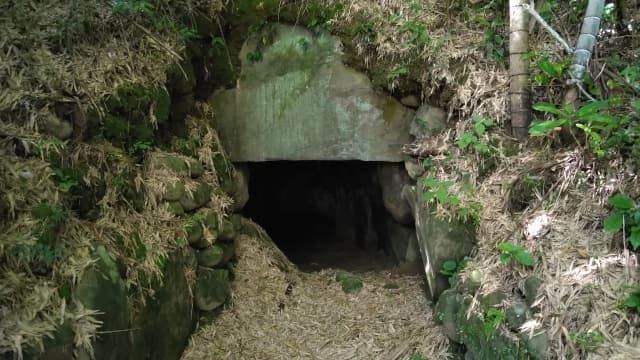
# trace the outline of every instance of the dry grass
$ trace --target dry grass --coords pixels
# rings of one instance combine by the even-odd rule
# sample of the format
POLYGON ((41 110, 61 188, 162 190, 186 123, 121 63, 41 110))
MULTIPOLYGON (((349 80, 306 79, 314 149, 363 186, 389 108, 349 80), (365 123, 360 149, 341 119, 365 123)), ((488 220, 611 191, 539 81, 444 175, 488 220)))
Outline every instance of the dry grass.
MULTIPOLYGON (((369 24, 376 33, 375 39, 358 35, 354 36, 352 45, 368 69, 386 73, 403 66, 409 69, 408 77, 421 85, 423 100, 438 103, 447 107, 451 118, 464 118, 474 113, 492 118, 501 124, 506 118, 506 104, 508 85, 506 67, 486 58, 484 44, 484 29, 472 20, 464 20, 463 11, 468 11, 473 18, 475 11, 470 4, 457 5, 452 1, 418 0, 414 1, 394 0, 384 0, 372 1, 356 0, 347 2, 344 11, 329 23, 340 32, 353 36, 353 31, 363 24, 369 24), (410 47, 412 33, 402 29, 407 23, 423 27, 427 42, 410 47), (462 9, 452 8, 460 5, 462 9)), ((402 78, 390 80, 389 88, 393 90, 406 84, 402 78)), ((338 0, 327 0, 326 3, 335 4, 338 0)))
POLYGON ((346 295, 335 280, 335 269, 326 269, 319 273, 301 273, 269 240, 242 236, 238 240, 238 261, 232 286, 232 301, 212 323, 204 325, 194 334, 182 360, 211 359, 316 359, 406 359, 415 353, 420 353, 428 358, 441 359, 447 358, 448 340, 433 322, 430 308, 422 290, 420 277, 378 272, 360 274, 365 286, 358 294, 346 295), (391 283, 397 287, 387 289, 391 283), (286 294, 289 286, 292 293, 286 294))
MULTIPOLYGON (((461 276, 475 269, 481 270, 483 284, 478 294, 487 294, 499 289, 506 294, 513 294, 515 289, 522 289, 524 278, 535 275, 544 282, 535 305, 536 313, 520 330, 524 333, 533 334, 546 330, 550 341, 548 358, 564 359, 572 356, 593 359, 607 358, 618 359, 634 359, 640 357, 640 335, 635 329, 640 322, 639 316, 619 307, 627 294, 625 286, 638 284, 640 277, 637 256, 613 245, 612 236, 604 233, 601 227, 602 219, 608 212, 603 206, 609 196, 616 191, 624 191, 632 195, 638 195, 638 177, 614 162, 607 173, 595 171, 596 167, 576 151, 562 152, 550 157, 527 151, 518 156, 506 159, 491 176, 479 184, 480 190, 477 195, 483 206, 476 253, 461 276), (515 184, 522 176, 543 174, 549 177, 546 188, 534 191, 527 207, 518 215, 511 214, 509 191, 502 185, 506 183, 515 184), (525 247, 537 259, 533 268, 501 264, 497 247, 502 241, 525 247), (607 340, 593 352, 588 353, 576 343, 576 333, 598 330, 607 340), (531 226, 536 220, 545 225, 536 235, 531 226)), ((505 307, 514 298, 508 298, 505 307)))

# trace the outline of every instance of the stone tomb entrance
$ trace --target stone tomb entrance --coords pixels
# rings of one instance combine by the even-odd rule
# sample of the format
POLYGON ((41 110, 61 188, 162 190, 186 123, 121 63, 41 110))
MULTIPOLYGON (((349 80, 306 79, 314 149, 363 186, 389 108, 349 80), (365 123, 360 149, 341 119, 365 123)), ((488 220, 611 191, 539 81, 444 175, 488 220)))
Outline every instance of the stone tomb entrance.
MULTIPOLYGON (((379 174, 386 164, 374 162, 350 161, 278 161, 243 164, 250 174, 249 189, 250 196, 243 213, 262 225, 284 253, 304 271, 312 271, 324 268, 342 268, 348 270, 365 271, 389 267, 406 260, 407 245, 415 231, 412 226, 405 226, 396 222, 385 208, 383 193, 379 174)), ((409 255, 410 260, 420 260, 416 249, 413 255, 409 255)))

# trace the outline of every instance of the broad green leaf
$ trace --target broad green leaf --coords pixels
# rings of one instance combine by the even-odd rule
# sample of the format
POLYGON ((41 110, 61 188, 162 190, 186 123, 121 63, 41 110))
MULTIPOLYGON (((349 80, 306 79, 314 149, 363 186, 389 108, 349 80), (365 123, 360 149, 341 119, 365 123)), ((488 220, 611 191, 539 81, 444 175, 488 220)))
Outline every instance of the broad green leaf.
POLYGON ((452 260, 448 260, 443 263, 442 268, 444 270, 453 272, 456 270, 457 264, 456 262, 452 260))
POLYGON ((636 231, 632 231, 629 237, 629 240, 634 250, 638 249, 639 246, 640 248, 640 230, 634 230, 636 231))
POLYGON ((566 119, 561 119, 557 120, 549 121, 544 121, 532 124, 529 130, 530 135, 534 136, 538 136, 543 135, 547 133, 555 128, 563 125, 566 123, 566 119))
POLYGON ((548 60, 544 59, 543 58, 538 65, 538 66, 542 72, 543 71, 547 76, 552 77, 555 75, 555 71, 553 65, 548 60))
POLYGON ((596 102, 591 102, 583 106, 576 111, 576 116, 580 118, 597 113, 599 111, 608 107, 609 105, 608 101, 594 101, 596 102))
POLYGON ((499 258, 501 262, 505 264, 509 262, 511 258, 511 255, 506 253, 502 253, 499 258))
POLYGON ((510 253, 515 251, 516 250, 516 246, 510 243, 502 243, 498 245, 499 250, 510 253))
POLYGON ((423 182, 424 185, 430 187, 435 187, 439 184, 438 183, 435 179, 431 177, 428 177, 424 179, 423 182))
POLYGON ((429 202, 427 201, 431 201, 434 197, 435 195, 434 193, 430 191, 426 191, 423 195, 423 200, 429 202))
POLYGON ((452 207, 454 207, 454 208, 458 206, 460 202, 459 198, 455 197, 456 196, 451 196, 449 199, 449 201, 452 207))
POLYGON ((624 300, 624 305, 628 307, 635 308, 640 307, 640 295, 633 294, 626 298, 625 302, 624 300))
POLYGON ((604 221, 604 230, 605 232, 614 233, 622 229, 623 218, 621 213, 617 212, 607 217, 604 221))
POLYGON ((535 110, 549 113, 564 117, 568 117, 568 113, 558 108, 552 104, 546 103, 539 103, 534 105, 533 106, 534 111, 535 110))
POLYGON ((449 196, 448 192, 445 187, 440 187, 436 192, 435 194, 436 198, 440 203, 445 204, 449 202, 449 196))
POLYGON ((483 143, 479 143, 474 145, 474 148, 478 153, 485 154, 489 152, 489 149, 487 145, 483 143))
POLYGON ((486 128, 484 124, 480 123, 477 123, 473 125, 473 127, 478 137, 482 137, 482 136, 485 132, 486 128))
POLYGON ((620 210, 626 210, 631 209, 634 205, 634 203, 632 199, 628 196, 622 193, 618 193, 612 197, 608 200, 609 205, 610 205, 620 210))
POLYGON ((533 259, 531 256, 526 250, 522 249, 517 249, 519 250, 515 252, 514 256, 517 262, 518 262, 523 265, 528 266, 532 266, 533 264, 533 259))

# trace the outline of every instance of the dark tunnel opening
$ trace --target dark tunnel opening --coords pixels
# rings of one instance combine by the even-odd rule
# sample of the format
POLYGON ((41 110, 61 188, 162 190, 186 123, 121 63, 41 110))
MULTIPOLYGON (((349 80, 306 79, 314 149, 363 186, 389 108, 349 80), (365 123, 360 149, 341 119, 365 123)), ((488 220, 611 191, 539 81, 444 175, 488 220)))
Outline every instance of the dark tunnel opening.
POLYGON ((394 266, 386 225, 389 217, 385 209, 376 173, 377 163, 356 161, 277 161, 245 164, 250 174, 249 188, 250 198, 244 210, 244 214, 263 226, 282 251, 303 270, 312 271, 324 268, 342 268, 348 270, 366 271, 394 266))

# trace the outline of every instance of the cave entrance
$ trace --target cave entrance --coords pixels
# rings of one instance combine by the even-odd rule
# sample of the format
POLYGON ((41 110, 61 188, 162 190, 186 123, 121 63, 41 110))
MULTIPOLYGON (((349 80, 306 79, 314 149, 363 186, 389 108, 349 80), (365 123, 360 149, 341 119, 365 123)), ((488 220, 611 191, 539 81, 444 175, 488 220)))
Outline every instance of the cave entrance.
POLYGON ((376 174, 377 163, 357 161, 277 161, 273 162, 244 163, 250 175, 249 188, 250 198, 244 210, 244 215, 251 218, 265 228, 273 240, 292 262, 296 263, 302 271, 315 271, 324 268, 340 268, 352 271, 367 271, 390 267, 395 264, 391 252, 386 224, 388 216, 383 204, 380 186, 376 174))

